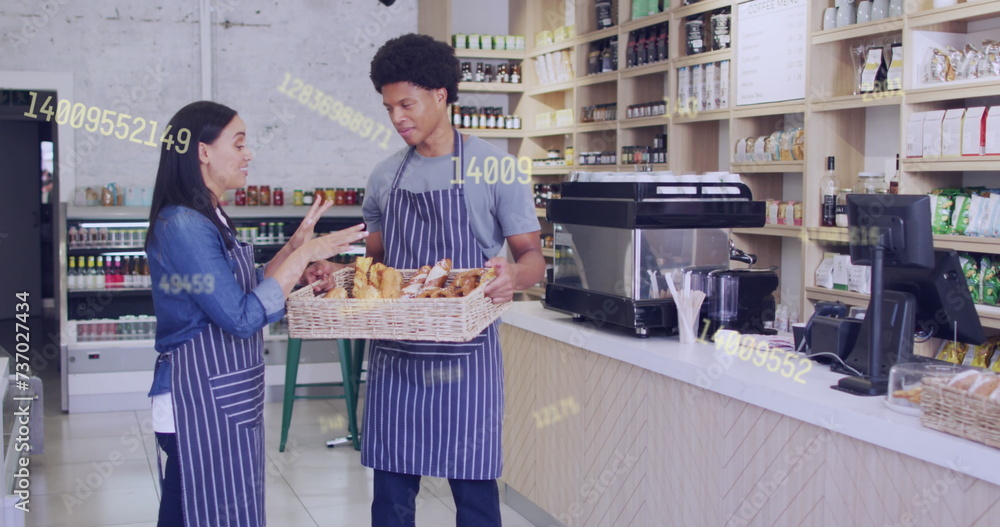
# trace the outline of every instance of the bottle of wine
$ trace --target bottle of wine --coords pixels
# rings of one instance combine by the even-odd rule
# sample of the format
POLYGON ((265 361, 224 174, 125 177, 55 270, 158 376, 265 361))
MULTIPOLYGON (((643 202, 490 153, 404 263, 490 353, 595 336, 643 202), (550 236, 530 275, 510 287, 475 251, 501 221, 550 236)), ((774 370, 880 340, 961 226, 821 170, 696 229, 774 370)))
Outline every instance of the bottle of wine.
POLYGON ((839 185, 835 171, 835 165, 834 156, 827 157, 827 170, 820 182, 821 198, 821 226, 828 227, 836 226, 836 202, 839 185))

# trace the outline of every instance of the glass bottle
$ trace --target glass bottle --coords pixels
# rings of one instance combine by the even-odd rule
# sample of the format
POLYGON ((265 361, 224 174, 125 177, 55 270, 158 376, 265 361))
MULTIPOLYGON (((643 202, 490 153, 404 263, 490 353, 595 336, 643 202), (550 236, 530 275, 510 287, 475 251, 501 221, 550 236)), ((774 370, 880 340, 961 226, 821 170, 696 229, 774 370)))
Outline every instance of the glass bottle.
POLYGON ((331 188, 327 188, 326 190, 325 188, 325 194, 324 199, 333 202, 335 206, 336 204, 336 193, 335 189, 331 188))
POLYGON ((460 106, 455 103, 452 107, 452 122, 453 126, 458 127, 462 127, 462 118, 460 106))
POLYGON ((341 188, 335 189, 334 204, 336 206, 340 206, 345 205, 345 190, 341 188))
POLYGON ((78 276, 76 265, 76 259, 70 256, 68 259, 67 284, 68 289, 73 290, 78 288, 77 284, 78 276))
POLYGON ((848 227, 847 202, 847 195, 853 193, 853 188, 841 188, 837 194, 836 207, 836 226, 841 227, 848 227))
POLYGON ((475 82, 484 82, 485 79, 484 66, 482 62, 477 62, 477 65, 475 75, 475 79, 474 77, 475 82))
POLYGON ((249 206, 258 206, 258 190, 256 185, 252 185, 247 187, 246 204, 249 206))
POLYGON ((899 155, 897 152, 896 157, 896 161, 895 172, 889 182, 888 193, 893 194, 899 194, 900 167, 899 155))
POLYGON ((512 64, 511 71, 510 82, 516 84, 521 83, 521 68, 520 64, 512 64))
POLYGON ((235 206, 245 206, 247 198, 246 190, 245 188, 241 188, 236 190, 235 197, 235 206))
POLYGON ((303 206, 304 195, 302 189, 295 189, 293 192, 293 206, 303 206))
POLYGON ((273 197, 272 201, 274 206, 284 206, 284 195, 282 187, 276 187, 273 193, 273 197))
POLYGON ((314 198, 313 197, 313 192, 306 190, 302 195, 302 205, 307 206, 312 206, 314 198))
POLYGON ((258 198, 260 206, 271 206, 271 191, 269 185, 261 185, 258 198))
POLYGON ((834 156, 827 157, 827 171, 823 176, 820 183, 821 199, 821 226, 830 227, 838 225, 836 219, 837 196, 838 182, 834 167, 835 165, 834 156))

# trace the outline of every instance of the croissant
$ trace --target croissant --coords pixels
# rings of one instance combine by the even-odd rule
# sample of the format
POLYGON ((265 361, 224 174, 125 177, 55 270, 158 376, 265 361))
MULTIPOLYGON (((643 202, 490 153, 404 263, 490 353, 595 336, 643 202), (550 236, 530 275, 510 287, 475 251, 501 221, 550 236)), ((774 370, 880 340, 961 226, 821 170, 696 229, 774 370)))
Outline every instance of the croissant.
POLYGON ((355 264, 354 286, 355 296, 357 298, 357 293, 360 289, 369 284, 368 278, 370 267, 372 263, 372 258, 368 257, 357 257, 355 264))
POLYGON ((398 298, 402 295, 401 287, 402 283, 402 274, 397 270, 393 268, 386 268, 381 274, 379 289, 382 298, 387 298, 391 299, 398 298))

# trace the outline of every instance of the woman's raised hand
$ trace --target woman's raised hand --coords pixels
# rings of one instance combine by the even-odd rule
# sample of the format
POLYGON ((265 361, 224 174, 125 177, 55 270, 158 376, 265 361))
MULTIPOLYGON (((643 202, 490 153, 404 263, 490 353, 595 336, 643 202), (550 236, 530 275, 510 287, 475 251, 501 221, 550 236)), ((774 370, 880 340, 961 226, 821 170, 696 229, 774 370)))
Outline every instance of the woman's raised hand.
POLYGON ((333 201, 324 199, 322 202, 317 201, 311 207, 295 232, 289 240, 288 245, 294 250, 299 248, 305 243, 313 238, 315 227, 321 216, 333 205, 333 201))
POLYGON ((345 252, 349 250, 352 243, 367 237, 369 233, 365 230, 365 224, 363 223, 332 233, 308 240, 303 244, 302 249, 306 250, 309 261, 324 260, 331 257, 345 252))

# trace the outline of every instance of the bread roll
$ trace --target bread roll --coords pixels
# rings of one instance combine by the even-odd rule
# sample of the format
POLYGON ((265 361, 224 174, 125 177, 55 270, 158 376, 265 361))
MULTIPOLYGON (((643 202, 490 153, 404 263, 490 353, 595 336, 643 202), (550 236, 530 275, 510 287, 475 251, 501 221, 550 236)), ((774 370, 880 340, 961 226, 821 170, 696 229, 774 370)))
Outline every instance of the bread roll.
POLYGON ((419 294, 431 269, 431 266, 425 265, 420 268, 403 286, 402 293, 404 297, 414 297, 419 294))
POLYGON ((986 374, 980 376, 980 380, 975 383, 970 389, 971 395, 979 396, 984 398, 989 397, 1000 384, 1000 376, 994 375, 984 375, 986 374))
POLYGON ((428 274, 421 291, 431 288, 440 288, 444 286, 452 267, 452 262, 448 257, 437 262, 428 274))
POLYGON ((429 288, 421 291, 416 296, 416 298, 433 298, 436 293, 442 289, 438 288, 429 288))
POLYGON ((386 268, 381 274, 379 290, 382 298, 396 299, 402 296, 402 274, 397 270, 393 268, 386 268))
POLYGON ((342 299, 348 299, 348 294, 346 289, 342 287, 338 287, 333 289, 332 289, 325 294, 323 298, 342 299))
POLYGON ((979 374, 976 370, 967 370, 956 375, 948 382, 948 386, 956 388, 960 390, 968 390, 978 378, 979 374))

